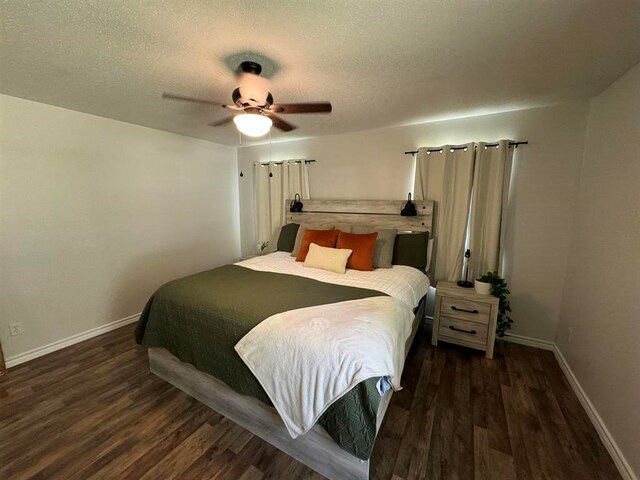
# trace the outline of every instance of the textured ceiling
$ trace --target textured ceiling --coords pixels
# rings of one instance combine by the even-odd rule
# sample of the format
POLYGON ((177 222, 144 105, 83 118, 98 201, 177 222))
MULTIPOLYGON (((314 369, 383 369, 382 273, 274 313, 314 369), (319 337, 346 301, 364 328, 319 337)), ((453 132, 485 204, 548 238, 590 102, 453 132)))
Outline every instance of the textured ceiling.
POLYGON ((275 102, 330 100, 335 108, 331 115, 291 115, 286 118, 301 128, 288 134, 274 132, 273 139, 297 138, 427 121, 450 117, 537 106, 594 96, 640 60, 640 3, 636 0, 607 0, 377 1, 367 0, 297 1, 57 0, 42 1, 4 0, 0 5, 1 32, 0 59, 0 92, 62 107, 232 145, 239 143, 234 125, 213 129, 205 124, 229 113, 221 108, 166 101, 159 96, 163 90, 227 103, 235 83, 231 69, 245 58, 258 58, 271 78, 275 102))

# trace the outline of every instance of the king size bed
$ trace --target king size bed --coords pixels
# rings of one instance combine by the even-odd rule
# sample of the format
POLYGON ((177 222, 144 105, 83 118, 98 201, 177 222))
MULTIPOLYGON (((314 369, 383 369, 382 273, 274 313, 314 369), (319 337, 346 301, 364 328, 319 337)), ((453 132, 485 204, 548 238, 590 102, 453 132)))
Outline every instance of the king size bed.
MULTIPOLYGON (((169 282, 160 288, 147 303, 136 329, 136 340, 149 348, 150 371, 330 479, 368 479, 373 446, 394 389, 398 389, 405 358, 424 313, 424 298, 430 283, 426 274, 415 266, 397 265, 365 271, 348 269, 344 274, 308 267, 285 251, 278 251, 169 282)), ((426 259, 427 239, 432 226, 433 202, 417 202, 418 217, 399 216, 401 201, 306 201, 304 212, 287 214, 287 224, 304 224, 308 230, 319 224, 345 230, 355 225, 366 225, 370 229, 392 229, 402 232, 422 233, 420 240, 426 259)))

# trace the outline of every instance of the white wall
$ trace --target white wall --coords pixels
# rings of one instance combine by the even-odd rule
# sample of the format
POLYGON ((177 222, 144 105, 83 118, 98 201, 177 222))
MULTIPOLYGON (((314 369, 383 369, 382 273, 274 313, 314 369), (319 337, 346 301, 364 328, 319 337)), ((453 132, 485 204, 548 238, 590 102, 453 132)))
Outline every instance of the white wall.
MULTIPOLYGON (((310 187, 312 198, 337 199, 403 199, 412 187, 415 160, 402 152, 420 147, 502 139, 529 140, 529 145, 518 148, 516 153, 511 205, 508 213, 510 225, 505 247, 509 252, 510 264, 506 265, 506 275, 512 294, 514 333, 553 342, 555 336, 566 269, 571 230, 571 215, 582 155, 588 108, 587 101, 558 106, 518 111, 431 123, 284 142, 272 145, 272 159, 305 158, 318 160, 311 166, 310 187)), ((254 203, 252 189, 252 162, 269 160, 269 145, 241 147, 238 153, 239 165, 245 176, 240 179, 242 247, 244 254, 255 251, 254 203)))
POLYGON ((0 96, 0 337, 7 358, 90 329, 140 312, 150 294, 159 286, 170 279, 223 264, 239 256, 239 233, 236 149, 208 142, 7 96, 0 96), (24 335, 9 337, 8 323, 23 322, 24 335))
POLYGON ((638 190, 640 183, 640 65, 638 65, 592 101, 576 213, 577 222, 572 241, 557 338, 558 347, 632 468, 640 476, 640 303, 640 197, 638 190))
MULTIPOLYGON (((505 138, 529 141, 529 145, 518 148, 516 153, 511 206, 508 213, 510 226, 506 245, 512 262, 505 268, 512 295, 514 333, 552 342, 556 332, 571 232, 571 214, 582 154, 588 107, 587 101, 570 104, 445 121, 278 143, 272 145, 272 159, 305 158, 318 160, 311 166, 310 185, 312 198, 377 199, 404 199, 412 186, 415 160, 402 152, 424 146, 435 146, 505 138)), ((255 250, 255 238, 252 175, 252 162, 269 160, 269 145, 260 145, 238 149, 238 163, 245 176, 240 179, 242 247, 244 254, 255 250)))

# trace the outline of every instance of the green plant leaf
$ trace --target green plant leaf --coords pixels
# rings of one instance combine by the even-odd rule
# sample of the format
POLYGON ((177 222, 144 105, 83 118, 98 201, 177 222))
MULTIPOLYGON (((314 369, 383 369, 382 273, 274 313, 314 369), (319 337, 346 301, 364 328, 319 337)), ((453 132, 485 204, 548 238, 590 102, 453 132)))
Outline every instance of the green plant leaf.
POLYGON ((496 333, 499 337, 503 337, 510 328, 513 321, 508 315, 507 312, 511 312, 510 302, 507 295, 511 293, 507 286, 507 282, 495 272, 487 272, 478 278, 479 281, 491 284, 491 294, 499 299, 496 333))

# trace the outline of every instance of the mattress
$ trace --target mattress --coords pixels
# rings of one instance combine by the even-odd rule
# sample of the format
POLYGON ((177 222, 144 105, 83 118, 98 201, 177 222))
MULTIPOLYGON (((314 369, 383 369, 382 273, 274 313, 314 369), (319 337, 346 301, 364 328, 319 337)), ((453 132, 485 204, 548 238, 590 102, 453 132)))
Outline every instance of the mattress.
POLYGON ((421 271, 412 267, 401 265, 397 265, 387 269, 375 269, 371 271, 361 271, 348 269, 345 274, 336 273, 314 268, 304 267, 303 262, 298 262, 287 252, 276 252, 271 254, 253 257, 235 264, 255 270, 294 275, 317 280, 322 282, 380 291, 385 293, 402 301, 412 308, 416 308, 429 289, 429 278, 421 271))

